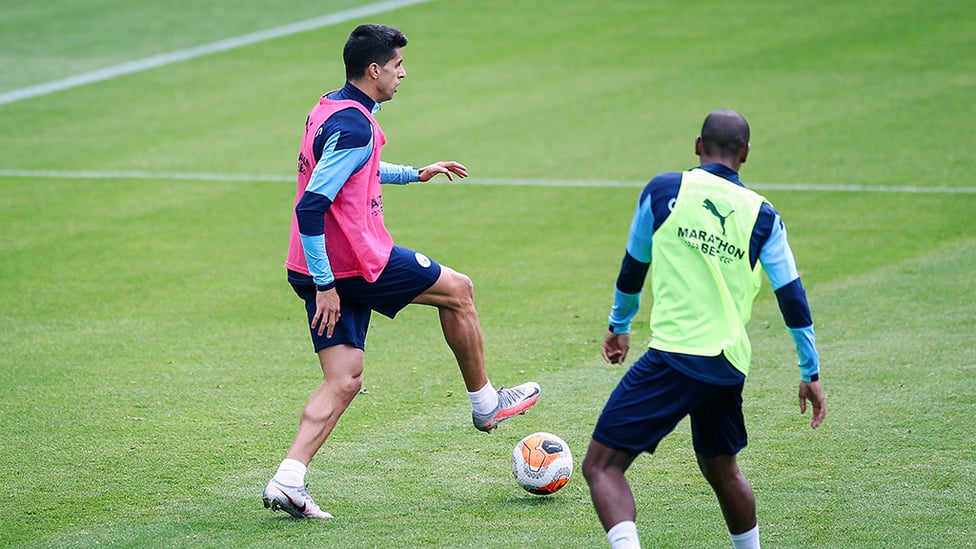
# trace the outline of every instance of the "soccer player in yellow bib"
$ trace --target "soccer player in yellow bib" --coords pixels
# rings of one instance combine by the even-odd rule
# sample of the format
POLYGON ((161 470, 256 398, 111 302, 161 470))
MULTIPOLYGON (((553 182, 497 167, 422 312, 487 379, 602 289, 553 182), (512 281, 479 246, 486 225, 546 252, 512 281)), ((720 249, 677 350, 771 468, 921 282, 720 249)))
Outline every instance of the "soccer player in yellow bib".
POLYGON ((826 414, 811 314, 781 217, 769 202, 740 183, 738 173, 750 150, 750 128, 744 117, 733 110, 718 110, 708 115, 694 146, 701 165, 688 171, 659 174, 642 191, 633 218, 601 352, 606 362, 623 363, 630 348, 630 327, 638 309, 646 275, 651 270, 652 307, 650 347, 626 373, 609 398, 599 418, 582 466, 597 513, 614 549, 639 547, 634 498, 624 473, 641 452, 653 453, 660 441, 685 417, 690 415, 693 443, 699 467, 717 496, 734 548, 759 548, 759 537, 754 496, 750 483, 738 467, 735 456, 748 443, 742 410, 742 389, 749 370, 751 348, 746 328, 764 270, 773 288, 786 325, 796 344, 800 377, 798 397, 801 414, 812 404, 811 428, 819 427, 826 414))

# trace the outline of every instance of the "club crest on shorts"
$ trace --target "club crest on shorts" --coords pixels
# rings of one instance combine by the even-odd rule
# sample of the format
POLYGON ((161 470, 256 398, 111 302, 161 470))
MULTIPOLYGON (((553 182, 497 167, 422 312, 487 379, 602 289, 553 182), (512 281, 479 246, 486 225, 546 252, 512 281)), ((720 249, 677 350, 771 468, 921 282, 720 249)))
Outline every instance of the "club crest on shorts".
POLYGON ((431 265, 431 261, 428 257, 423 254, 419 252, 415 252, 415 258, 417 262, 421 267, 425 268, 429 268, 431 265))

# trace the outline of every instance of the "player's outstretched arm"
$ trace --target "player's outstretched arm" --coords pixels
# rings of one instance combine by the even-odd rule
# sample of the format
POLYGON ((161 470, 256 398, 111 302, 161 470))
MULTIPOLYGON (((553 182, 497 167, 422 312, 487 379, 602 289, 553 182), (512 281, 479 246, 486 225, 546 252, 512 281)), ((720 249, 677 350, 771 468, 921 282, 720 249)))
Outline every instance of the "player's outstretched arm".
POLYGON ((424 167, 419 170, 418 181, 423 182, 429 181, 433 177, 438 174, 445 174, 450 181, 453 181, 453 175, 457 175, 460 179, 468 176, 467 169, 464 165, 454 161, 442 161, 424 167))
POLYGON ((801 414, 805 414, 808 400, 810 402, 812 409, 811 428, 817 428, 823 421, 826 415, 825 398, 820 382, 816 381, 807 382, 801 381, 799 385, 799 390, 798 395, 801 414))

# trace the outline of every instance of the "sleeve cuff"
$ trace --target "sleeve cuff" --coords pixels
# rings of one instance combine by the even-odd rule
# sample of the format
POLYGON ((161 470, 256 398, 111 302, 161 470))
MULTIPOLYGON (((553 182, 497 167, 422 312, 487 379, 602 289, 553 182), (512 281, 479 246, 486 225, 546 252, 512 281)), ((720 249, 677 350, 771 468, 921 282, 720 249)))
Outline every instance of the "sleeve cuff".
POLYGON ((615 326, 612 324, 609 325, 608 330, 613 333, 618 335, 630 333, 631 329, 630 323, 624 325, 615 326))

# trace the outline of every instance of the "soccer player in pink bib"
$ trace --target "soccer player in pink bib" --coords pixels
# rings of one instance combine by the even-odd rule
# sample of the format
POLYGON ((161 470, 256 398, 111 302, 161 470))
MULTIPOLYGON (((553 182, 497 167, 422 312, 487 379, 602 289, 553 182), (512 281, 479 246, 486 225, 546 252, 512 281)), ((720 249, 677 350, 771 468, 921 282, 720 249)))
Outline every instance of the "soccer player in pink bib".
POLYGON ((437 162, 419 169, 380 161, 386 138, 374 116, 382 102, 392 99, 405 75, 402 51, 408 41, 401 31, 388 26, 368 24, 355 28, 342 50, 347 80, 342 88, 323 95, 307 117, 298 162, 297 191, 287 263, 288 280, 306 307, 312 340, 325 378, 311 396, 302 412, 298 432, 284 460, 263 492, 264 507, 283 510, 297 518, 333 518, 310 498, 304 478, 307 466, 332 431, 338 419, 361 389, 365 340, 372 310, 392 318, 411 302, 437 307, 444 337, 455 356, 470 399, 474 427, 490 433, 499 422, 524 412, 536 402, 541 390, 534 381, 496 390, 486 374, 482 333, 474 303, 472 282, 467 276, 437 262, 419 252, 395 245, 384 224, 381 185, 426 182, 437 175, 467 177, 466 167, 455 161, 437 162))

